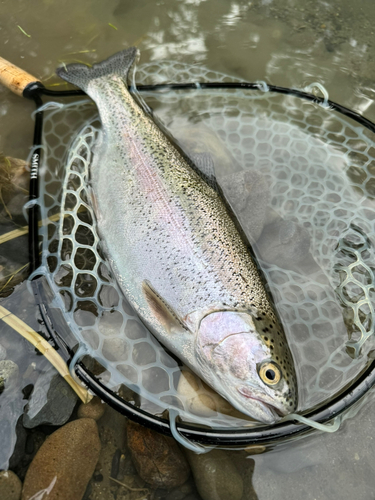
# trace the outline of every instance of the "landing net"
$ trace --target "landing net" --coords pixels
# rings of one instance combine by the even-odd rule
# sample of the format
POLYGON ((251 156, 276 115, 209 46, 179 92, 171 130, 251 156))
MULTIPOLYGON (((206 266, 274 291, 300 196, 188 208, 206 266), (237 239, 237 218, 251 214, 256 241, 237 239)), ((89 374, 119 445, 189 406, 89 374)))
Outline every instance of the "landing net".
MULTIPOLYGON (((302 101, 298 97, 267 92, 235 90, 196 90, 141 93, 144 99, 189 155, 209 153, 214 161, 216 176, 249 238, 266 277, 295 359, 299 386, 299 412, 321 405, 353 382, 368 364, 374 344, 374 316, 375 152, 372 133, 350 119, 317 104, 302 101), (262 208, 257 215, 251 185, 256 181, 255 190, 265 192, 258 201, 262 208)), ((103 253, 88 190, 89 168, 100 126, 96 108, 90 100, 63 105, 46 104, 43 139, 44 157, 40 178, 43 246, 42 264, 54 296, 51 306, 61 310, 80 347, 77 357, 87 355, 104 367, 100 377, 107 387, 121 392, 125 387, 132 390, 123 393, 141 408, 158 416, 172 407, 187 421, 208 424, 213 427, 236 427, 256 425, 219 398, 174 357, 167 352, 142 324, 122 294, 103 253)), ((206 69, 174 62, 145 64, 137 69, 137 83, 200 81, 235 82, 240 80, 206 69)))

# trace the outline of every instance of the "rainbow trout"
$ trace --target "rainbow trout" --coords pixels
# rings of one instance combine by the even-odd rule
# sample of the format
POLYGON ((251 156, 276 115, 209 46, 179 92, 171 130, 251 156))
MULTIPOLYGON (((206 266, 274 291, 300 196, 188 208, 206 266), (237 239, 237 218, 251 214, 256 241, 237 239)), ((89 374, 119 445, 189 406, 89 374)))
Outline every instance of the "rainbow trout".
POLYGON ((113 271, 125 296, 156 338, 237 409, 259 421, 271 424, 297 408, 297 386, 294 365, 284 332, 253 258, 248 244, 218 188, 213 187, 129 94, 126 83, 128 72, 138 54, 136 48, 129 48, 90 68, 81 64, 71 64, 56 70, 60 77, 84 90, 97 104, 102 124, 102 135, 94 151, 94 161, 90 168, 91 188, 99 233, 113 271))

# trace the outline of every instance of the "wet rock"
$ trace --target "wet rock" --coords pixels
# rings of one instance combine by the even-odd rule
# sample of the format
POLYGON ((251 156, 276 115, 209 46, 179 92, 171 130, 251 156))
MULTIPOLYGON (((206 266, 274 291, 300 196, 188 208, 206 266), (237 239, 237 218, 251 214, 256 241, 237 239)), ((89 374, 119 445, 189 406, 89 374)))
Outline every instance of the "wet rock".
POLYGON ((0 394, 4 389, 4 388, 15 384, 18 378, 19 370, 17 364, 10 360, 2 360, 0 363, 0 394))
POLYGON ((21 456, 21 446, 18 446, 19 441, 18 439, 16 444, 15 451, 12 456, 9 464, 11 469, 18 475, 21 480, 24 480, 29 466, 38 451, 44 442, 46 438, 45 434, 38 431, 28 432, 25 441, 25 445, 23 449, 23 453, 21 456), (13 461, 14 463, 18 457, 17 464, 13 466, 13 461))
POLYGON ((135 480, 138 477, 133 467, 131 471, 128 466, 132 465, 130 453, 125 447, 126 435, 126 418, 108 406, 106 412, 106 416, 98 422, 99 433, 102 446, 98 461, 93 478, 90 484, 91 489, 90 500, 113 500, 118 497, 118 492, 121 487, 113 479, 123 482, 131 487, 137 487, 135 480))
POLYGON ((106 406, 98 397, 94 397, 89 403, 85 404, 81 404, 78 409, 78 418, 91 418, 97 421, 105 414, 106 406))
POLYGON ((241 500, 243 493, 243 481, 241 476, 231 460, 228 454, 220 450, 213 450, 205 454, 198 455, 189 450, 185 450, 194 478, 197 489, 203 500, 241 500))
POLYGON ((0 471, 0 488, 1 500, 19 500, 21 496, 22 484, 19 478, 11 471, 0 471))
POLYGON ((22 493, 22 500, 29 500, 40 491, 48 491, 48 500, 81 500, 85 492, 88 482, 93 474, 98 460, 101 446, 96 421, 82 418, 69 423, 59 429, 49 436, 38 451, 27 472, 22 493))
POLYGON ((262 259, 270 263, 276 264, 281 268, 298 271, 302 263, 306 260, 309 255, 310 241, 310 237, 308 231, 303 227, 293 221, 289 220, 278 219, 265 227, 257 243, 257 247, 262 259))
POLYGON ((62 377, 52 368, 46 373, 40 376, 37 381, 25 410, 24 419, 24 426, 30 429, 42 424, 61 426, 67 422, 72 413, 78 398, 76 394, 62 377))
POLYGON ((16 441, 13 453, 9 461, 9 468, 16 473, 21 480, 24 480, 28 467, 40 447, 43 443, 46 437, 44 433, 39 431, 27 432, 24 428, 22 423, 23 419, 23 415, 18 420, 15 431, 16 431, 16 441))
MULTIPOLYGON (((12 293, 16 286, 26 279, 28 275, 28 267, 25 265, 28 263, 27 246, 27 233, 26 235, 15 238, 2 244, 2 249, 0 257, 0 297, 7 297, 12 293)), ((19 228, 12 223, 12 224, 1 225, 0 230, 1 235, 19 228)))
POLYGON ((17 442, 17 434, 16 430, 17 422, 22 414, 25 403, 20 386, 18 372, 18 366, 13 362, 8 360, 0 361, 0 382, 2 379, 2 390, 0 396, 0 470, 7 470, 9 465, 9 460, 13 453, 17 442))
POLYGON ((180 450, 176 442, 171 438, 162 435, 135 423, 129 422, 127 428, 128 447, 130 448, 133 460, 139 475, 144 481, 154 487, 170 488, 182 485, 188 478, 190 473, 189 466, 184 456, 180 450))
POLYGON ((181 146, 188 156, 192 158, 196 155, 209 155, 212 159, 214 165, 214 169, 217 174, 225 175, 233 171, 236 161, 225 146, 223 142, 213 130, 202 123, 194 123, 194 125, 185 122, 184 118, 174 120, 173 135, 175 139, 181 146))
POLYGON ((223 190, 226 197, 233 209, 244 231, 251 242, 257 241, 262 232, 267 216, 267 209, 270 202, 270 193, 269 186, 265 177, 254 170, 245 170, 247 171, 236 172, 219 178, 219 183, 223 190))
POLYGON ((0 155, 0 188, 1 192, 0 213, 0 219, 6 218, 22 222, 24 221, 23 214, 23 206, 27 199, 29 185, 29 179, 28 164, 23 160, 0 155))
POLYGON ((0 361, 2 361, 6 359, 7 353, 5 346, 4 348, 0 343, 0 361))
MULTIPOLYGON (((243 494, 241 500, 258 500, 258 497, 253 485, 253 477, 255 465, 255 461, 249 458, 247 450, 245 453, 236 451, 229 454, 231 460, 232 460, 240 474, 243 480, 243 494)), ((250 451, 255 453, 259 453, 259 449, 258 451, 257 448, 262 448, 254 446, 254 448, 250 451)))
MULTIPOLYGON (((175 488, 167 493, 165 497, 165 500, 185 500, 186 497, 194 492, 195 488, 194 487, 193 480, 189 479, 186 483, 181 486, 175 488)), ((194 498, 197 498, 197 495, 195 495, 194 498)))

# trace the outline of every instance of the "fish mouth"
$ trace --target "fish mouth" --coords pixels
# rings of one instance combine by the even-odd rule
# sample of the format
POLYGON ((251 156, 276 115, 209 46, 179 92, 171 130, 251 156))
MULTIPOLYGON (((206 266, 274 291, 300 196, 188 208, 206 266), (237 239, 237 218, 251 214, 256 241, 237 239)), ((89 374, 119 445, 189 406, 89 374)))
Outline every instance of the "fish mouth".
POLYGON ((270 396, 264 393, 258 395, 257 393, 253 392, 247 387, 241 387, 237 389, 240 394, 246 398, 252 401, 253 408, 251 412, 247 410, 248 414, 253 418, 267 424, 273 424, 277 423, 280 419, 288 414, 287 410, 281 406, 278 402, 274 401, 270 396))

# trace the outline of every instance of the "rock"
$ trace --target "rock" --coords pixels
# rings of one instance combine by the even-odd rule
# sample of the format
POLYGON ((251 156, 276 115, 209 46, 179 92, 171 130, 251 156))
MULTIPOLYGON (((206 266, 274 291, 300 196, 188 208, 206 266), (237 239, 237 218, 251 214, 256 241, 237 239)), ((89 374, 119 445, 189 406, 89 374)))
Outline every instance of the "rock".
POLYGON ((216 173, 223 175, 233 172, 233 169, 237 162, 225 146, 223 142, 213 130, 202 123, 194 123, 193 126, 190 122, 186 123, 186 119, 174 119, 173 135, 176 140, 189 157, 199 154, 209 155, 212 159, 216 173))
POLYGON ((267 209, 271 200, 270 190, 266 178, 261 174, 254 170, 245 170, 247 171, 235 172, 218 179, 226 197, 234 211, 244 231, 251 242, 257 241, 262 232, 267 216, 267 209))
POLYGON ((94 472, 99 456, 101 446, 96 421, 82 418, 69 423, 57 430, 46 439, 34 458, 27 472, 22 493, 22 500, 31 500, 37 493, 48 489, 48 500, 81 500, 85 492, 88 483, 94 472))
POLYGON ((23 425, 23 415, 18 420, 15 430, 16 434, 16 440, 13 452, 9 461, 9 469, 16 473, 19 478, 23 481, 29 465, 45 439, 45 434, 39 431, 27 432, 23 425))
POLYGON ((17 364, 10 360, 2 360, 0 363, 0 394, 4 389, 4 388, 12 385, 17 382, 19 370, 17 364))
POLYGON ((1 192, 0 217, 19 220, 19 222, 24 222, 23 211, 23 206, 27 200, 29 185, 29 173, 27 169, 28 165, 24 160, 4 156, 0 154, 0 186, 1 192))
POLYGON ((105 414, 106 406, 98 397, 94 397, 89 403, 85 404, 81 404, 78 409, 78 418, 91 418, 97 421, 105 414))
POLYGON ((125 448, 126 436, 126 418, 110 407, 107 407, 106 416, 98 422, 98 427, 102 445, 101 450, 93 479, 90 483, 91 489, 90 500, 115 500, 118 496, 118 491, 121 487, 114 481, 111 478, 118 480, 125 483, 131 487, 137 487, 138 485, 134 483, 134 478, 139 478, 133 468, 133 476, 129 473, 126 478, 124 468, 125 462, 131 464, 130 452, 125 448))
POLYGON ((189 450, 185 450, 185 452, 191 467, 197 489, 203 500, 241 500, 243 493, 243 481, 239 473, 226 452, 219 450, 213 450, 205 454, 198 455, 189 450))
MULTIPOLYGON (((168 492, 164 499, 165 500, 183 500, 189 495, 193 493, 195 488, 194 487, 192 479, 189 479, 188 481, 181 486, 177 487, 172 490, 168 492)), ((197 498, 197 495, 195 495, 194 498, 197 498)))
POLYGON ((259 239, 256 244, 262 259, 273 264, 277 264, 280 268, 299 271, 301 264, 309 257, 310 241, 310 237, 308 232, 305 228, 290 220, 284 220, 280 218, 265 227, 259 239))
POLYGON ((172 438, 164 436, 158 433, 133 422, 128 422, 127 431, 128 446, 131 451, 133 461, 140 477, 147 483, 154 487, 165 488, 170 488, 180 486, 185 483, 188 478, 190 473, 189 466, 184 456, 180 450, 177 444, 172 438))
POLYGON ((58 374, 53 367, 48 372, 40 376, 37 381, 25 410, 24 419, 24 426, 30 429, 42 424, 60 426, 66 423, 71 415, 78 399, 76 394, 63 378, 58 374))
POLYGON ((6 359, 7 353, 5 346, 4 348, 0 343, 0 361, 2 361, 6 359))
POLYGON ((1 500, 19 500, 21 496, 22 484, 19 478, 11 471, 0 471, 0 486, 1 500))
MULTIPOLYGON (((231 452, 230 457, 241 475, 243 480, 243 495, 241 500, 258 500, 258 497, 253 485, 253 477, 255 465, 255 461, 253 459, 249 459, 247 451, 244 453, 236 451, 232 453, 231 452)), ((255 450, 254 448, 255 453, 259 453, 259 451, 256 451, 256 447, 254 444, 255 450)))
POLYGON ((8 470, 9 466, 9 460, 13 453, 17 442, 17 434, 16 429, 18 421, 23 412, 25 401, 20 386, 18 371, 18 366, 13 362, 8 360, 0 361, 0 378, 3 382, 2 390, 0 396, 0 470, 8 470))

